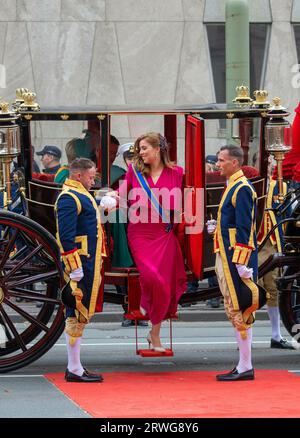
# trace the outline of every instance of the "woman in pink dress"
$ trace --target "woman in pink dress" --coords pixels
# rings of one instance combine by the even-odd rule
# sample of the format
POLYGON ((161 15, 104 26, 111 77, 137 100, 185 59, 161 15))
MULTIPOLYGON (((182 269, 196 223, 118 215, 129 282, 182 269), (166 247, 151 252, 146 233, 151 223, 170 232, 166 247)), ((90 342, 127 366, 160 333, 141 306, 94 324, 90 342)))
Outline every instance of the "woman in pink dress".
POLYGON ((169 316, 176 313, 179 299, 186 289, 186 275, 183 257, 179 243, 170 224, 163 222, 161 215, 157 212, 139 181, 137 173, 141 174, 153 193, 155 194, 163 208, 165 214, 173 220, 175 211, 181 210, 183 169, 173 164, 169 158, 167 140, 158 133, 149 133, 139 137, 134 144, 135 154, 132 165, 130 165, 123 184, 119 190, 120 205, 122 206, 122 200, 128 196, 128 240, 130 249, 140 275, 141 292, 141 301, 140 306, 142 314, 147 314, 152 324, 152 328, 147 337, 148 342, 152 344, 152 348, 156 351, 164 352, 160 339, 161 322, 169 316))

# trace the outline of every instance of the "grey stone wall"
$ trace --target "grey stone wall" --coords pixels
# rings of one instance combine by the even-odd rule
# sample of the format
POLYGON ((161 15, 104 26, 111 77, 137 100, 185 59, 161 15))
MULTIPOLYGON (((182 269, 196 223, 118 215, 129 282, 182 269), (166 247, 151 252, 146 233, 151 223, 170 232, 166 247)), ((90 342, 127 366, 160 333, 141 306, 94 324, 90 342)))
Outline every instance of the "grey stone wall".
MULTIPOLYGON (((190 103, 207 103, 215 100, 213 84, 204 22, 210 21, 213 16, 215 21, 224 21, 224 0, 26 0, 0 0, 0 63, 6 67, 6 88, 0 89, 0 96, 13 101, 16 87, 26 87, 36 92, 38 102, 43 105, 121 104, 190 103)), ((292 66, 297 63, 296 49, 291 20, 292 6, 296 12, 298 7, 292 0, 250 0, 250 20, 268 22, 273 19, 266 70, 265 85, 271 96, 280 95, 286 105, 293 109, 299 101, 299 90, 292 87, 292 66)), ((162 130, 162 120, 138 117, 115 117, 112 122, 112 131, 122 142, 132 139, 147 130, 162 130)), ((54 129, 51 123, 36 125, 34 131, 34 142, 38 150, 45 143, 64 145, 69 138, 79 134, 83 126, 69 123, 54 129)), ((217 123, 210 123, 206 131, 209 145, 219 142, 217 123)), ((180 123, 179 132, 183 138, 183 129, 180 123)))

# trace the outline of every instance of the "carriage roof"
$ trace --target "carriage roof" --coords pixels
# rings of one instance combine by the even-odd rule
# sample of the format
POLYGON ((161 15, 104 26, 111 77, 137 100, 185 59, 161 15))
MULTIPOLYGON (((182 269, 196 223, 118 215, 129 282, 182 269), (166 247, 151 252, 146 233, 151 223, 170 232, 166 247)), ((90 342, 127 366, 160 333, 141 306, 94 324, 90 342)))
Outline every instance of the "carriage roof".
POLYGON ((59 120, 62 115, 69 115, 68 120, 82 120, 96 118, 102 115, 183 115, 191 114, 199 116, 204 119, 211 119, 257 117, 264 115, 267 109, 261 108, 261 109, 246 107, 238 107, 237 105, 219 104, 214 103, 202 105, 197 104, 181 105, 171 105, 167 104, 157 105, 131 105, 127 104, 121 105, 96 105, 74 106, 41 107, 40 111, 21 111, 21 117, 32 116, 29 120, 59 120))

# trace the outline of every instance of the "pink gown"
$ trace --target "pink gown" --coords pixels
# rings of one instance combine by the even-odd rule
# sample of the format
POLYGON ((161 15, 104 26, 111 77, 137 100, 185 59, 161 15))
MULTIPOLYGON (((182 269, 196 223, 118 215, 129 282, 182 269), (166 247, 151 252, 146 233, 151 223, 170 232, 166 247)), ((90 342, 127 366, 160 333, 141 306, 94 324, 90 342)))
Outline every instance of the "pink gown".
MULTIPOLYGON (((125 184, 121 186, 119 192, 121 198, 132 189, 138 189, 142 195, 136 199, 128 197, 129 214, 128 233, 128 242, 134 260, 140 274, 141 296, 141 306, 147 313, 151 322, 155 324, 159 323, 169 315, 176 313, 179 299, 186 289, 186 275, 183 257, 179 243, 173 231, 167 232, 166 225, 158 215, 154 215, 156 222, 140 223, 142 222, 133 223, 130 218, 130 210, 136 212, 138 203, 142 212, 150 219, 150 210, 151 204, 147 196, 141 187, 130 165, 124 180, 127 184, 127 191, 125 184)), ((170 190, 175 188, 182 189, 183 168, 176 166, 172 168, 164 168, 155 185, 150 176, 145 177, 151 190, 166 188, 170 190)), ((176 208, 176 200, 170 197, 170 210, 176 208)))

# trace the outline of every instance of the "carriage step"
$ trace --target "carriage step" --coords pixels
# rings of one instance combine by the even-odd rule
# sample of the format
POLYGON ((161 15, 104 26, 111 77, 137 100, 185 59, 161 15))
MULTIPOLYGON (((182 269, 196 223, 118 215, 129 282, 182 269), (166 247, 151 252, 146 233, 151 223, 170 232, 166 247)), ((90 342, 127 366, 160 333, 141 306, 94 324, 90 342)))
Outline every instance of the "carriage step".
POLYGON ((174 356, 174 353, 172 349, 166 349, 165 352, 158 352, 154 350, 150 349, 138 349, 137 352, 137 354, 143 357, 170 357, 174 356))

